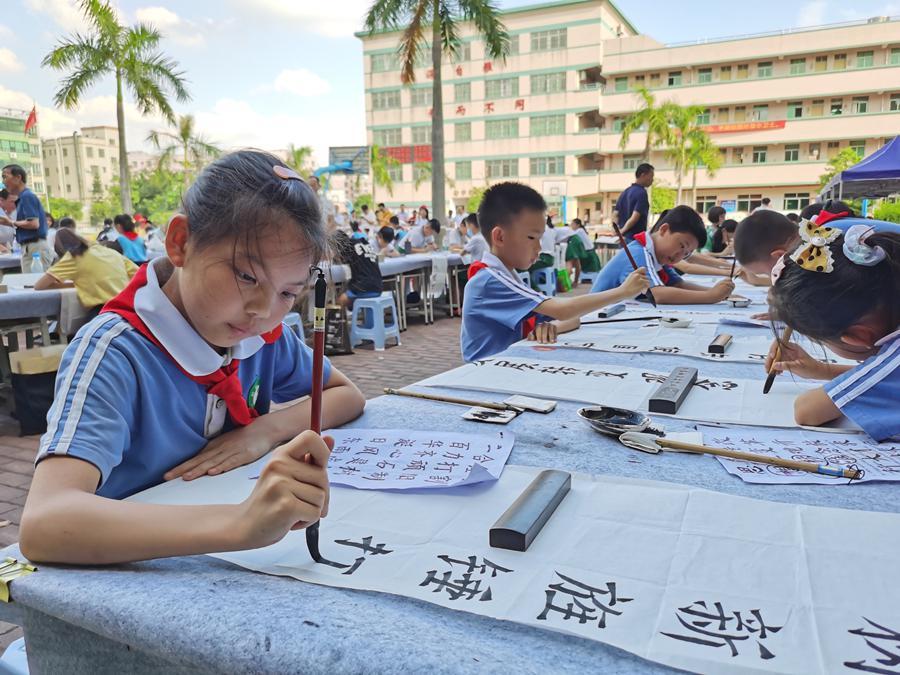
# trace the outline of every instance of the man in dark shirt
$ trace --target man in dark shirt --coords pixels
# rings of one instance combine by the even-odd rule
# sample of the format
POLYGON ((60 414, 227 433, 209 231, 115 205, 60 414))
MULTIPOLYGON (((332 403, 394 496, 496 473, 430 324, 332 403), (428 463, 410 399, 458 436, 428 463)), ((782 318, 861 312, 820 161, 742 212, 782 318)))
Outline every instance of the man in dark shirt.
POLYGON ((628 241, 632 241, 636 234, 646 231, 649 211, 649 202, 647 187, 651 186, 654 178, 654 167, 647 163, 642 163, 637 168, 635 173, 636 179, 632 185, 620 194, 616 202, 616 210, 618 214, 617 224, 628 241))
POLYGON ((0 177, 9 193, 17 196, 16 220, 0 215, 0 224, 16 228, 15 238, 22 248, 22 257, 21 268, 23 273, 32 272, 32 265, 36 255, 42 266, 42 272, 50 268, 54 255, 47 241, 48 227, 45 212, 39 199, 26 185, 27 174, 22 166, 15 164, 11 164, 3 167, 0 177))
POLYGON ((378 256, 366 239, 352 239, 342 231, 335 231, 333 238, 338 260, 342 263, 350 265, 351 277, 346 291, 339 296, 338 303, 345 307, 352 307, 355 298, 369 298, 381 296, 382 288, 382 277, 378 262, 378 256))

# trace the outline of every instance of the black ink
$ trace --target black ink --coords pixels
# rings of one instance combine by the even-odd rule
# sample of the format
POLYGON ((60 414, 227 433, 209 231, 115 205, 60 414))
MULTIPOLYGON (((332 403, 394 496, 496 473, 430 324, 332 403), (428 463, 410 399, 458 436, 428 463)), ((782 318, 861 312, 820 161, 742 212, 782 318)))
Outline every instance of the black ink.
POLYGON ((897 675, 900 671, 900 632, 881 625, 863 616, 865 622, 880 632, 865 628, 854 629, 848 630, 850 634, 865 638, 865 644, 877 653, 870 664, 866 660, 858 661, 844 661, 843 666, 854 670, 885 675, 897 675), (883 641, 882 645, 875 641, 883 641))
POLYGON ((779 632, 784 626, 766 626, 759 609, 749 610, 750 618, 743 617, 741 611, 726 613, 720 602, 713 603, 714 610, 708 609, 706 601, 697 601, 686 607, 679 608, 676 617, 681 625, 688 630, 702 637, 661 632, 665 636, 690 643, 717 648, 729 646, 732 658, 738 655, 737 642, 755 637, 759 650, 760 659, 771 660, 776 655, 761 643, 771 634, 779 632))
POLYGON ((616 582, 606 582, 605 589, 591 586, 573 579, 558 572, 554 572, 564 583, 550 584, 545 591, 546 597, 544 610, 537 616, 537 620, 546 620, 550 611, 556 612, 562 615, 563 620, 577 619, 580 624, 597 621, 597 626, 600 630, 606 627, 607 615, 618 616, 622 614, 622 610, 613 609, 617 604, 629 602, 634 598, 618 597, 616 582), (569 596, 564 606, 556 605, 552 603, 558 593, 569 596), (567 583, 575 588, 566 588, 567 583))
POLYGON ((477 597, 479 601, 492 601, 492 592, 490 586, 486 585, 482 591, 482 583, 488 574, 492 578, 498 577, 498 573, 509 573, 514 571, 494 563, 486 558, 482 558, 482 562, 478 564, 478 557, 474 555, 469 556, 467 560, 456 560, 445 554, 436 556, 452 568, 448 571, 444 571, 439 578, 437 570, 428 571, 425 580, 418 585, 423 587, 435 584, 433 592, 438 593, 445 590, 450 600, 455 601, 460 599, 471 600, 477 597), (465 571, 457 578, 453 578, 455 566, 465 566, 465 571))

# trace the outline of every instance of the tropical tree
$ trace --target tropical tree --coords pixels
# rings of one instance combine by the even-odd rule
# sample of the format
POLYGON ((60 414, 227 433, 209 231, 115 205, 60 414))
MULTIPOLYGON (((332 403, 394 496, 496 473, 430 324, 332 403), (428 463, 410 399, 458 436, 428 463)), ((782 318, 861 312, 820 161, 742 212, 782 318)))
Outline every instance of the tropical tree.
POLYGON ((671 104, 663 104, 669 106, 668 111, 671 132, 667 142, 665 152, 668 159, 672 161, 676 179, 676 199, 678 204, 682 204, 682 187, 684 177, 690 167, 688 159, 691 145, 694 140, 705 134, 698 123, 698 116, 705 111, 704 107, 696 105, 682 107, 671 104))
POLYGON ((718 148, 705 130, 700 127, 696 127, 689 132, 689 143, 686 158, 686 167, 692 171, 692 204, 696 204, 697 198, 697 174, 700 167, 704 168, 708 176, 712 178, 722 165, 722 156, 718 148))
POLYGON ((863 158, 853 147, 846 147, 828 161, 828 170, 819 177, 820 188, 824 188, 831 179, 836 175, 858 163, 863 158))
POLYGON ((185 189, 189 186, 191 170, 199 171, 208 160, 221 154, 221 149, 196 133, 194 115, 185 115, 177 117, 177 129, 175 133, 164 131, 151 131, 146 140, 161 152, 158 162, 158 170, 168 169, 176 153, 180 150, 184 185, 185 189))
POLYGON ((391 175, 391 169, 400 163, 397 159, 384 153, 378 145, 372 145, 370 148, 370 168, 373 175, 372 196, 374 202, 375 188, 379 186, 385 187, 390 195, 393 195, 393 179, 391 175))
POLYGON ((420 54, 424 54, 430 45, 432 78, 432 171, 431 175, 432 197, 432 210, 437 218, 443 221, 445 204, 444 116, 443 111, 441 62, 444 54, 452 58, 458 56, 461 44, 459 33, 459 21, 471 21, 483 40, 486 58, 504 60, 509 51, 509 37, 494 0, 374 0, 365 18, 365 27, 370 35, 378 31, 402 31, 398 49, 403 85, 415 82, 415 68, 420 54))
POLYGON ((488 186, 478 187, 473 188, 470 195, 467 200, 466 207, 466 211, 469 213, 475 213, 477 212, 488 186))
POLYGON ((313 149, 309 146, 303 146, 297 147, 290 143, 287 150, 287 165, 294 170, 305 179, 309 177, 310 173, 308 167, 309 161, 313 156, 313 149))
POLYGON ((148 115, 158 111, 170 124, 175 124, 175 117, 168 98, 172 93, 179 102, 189 101, 185 79, 176 62, 168 58, 158 50, 161 34, 150 25, 142 23, 129 27, 122 25, 108 0, 80 0, 80 7, 90 27, 87 34, 74 33, 62 40, 42 61, 42 66, 68 72, 54 98, 55 105, 71 110, 78 107, 86 91, 107 75, 113 75, 116 83, 116 112, 119 146, 119 184, 122 209, 130 214, 133 210, 131 195, 125 129, 124 100, 126 87, 130 92, 141 114, 148 115))
POLYGON ((657 147, 668 144, 672 137, 672 130, 670 124, 672 116, 678 106, 670 102, 666 102, 658 105, 655 96, 645 88, 639 88, 636 93, 641 105, 624 120, 621 132, 620 148, 625 149, 632 133, 642 130, 646 131, 644 150, 642 154, 645 162, 649 162, 651 149, 657 147))
POLYGON ((83 203, 79 201, 62 198, 53 197, 49 197, 50 212, 54 215, 57 221, 64 217, 70 217, 77 221, 81 221, 83 214, 83 203))

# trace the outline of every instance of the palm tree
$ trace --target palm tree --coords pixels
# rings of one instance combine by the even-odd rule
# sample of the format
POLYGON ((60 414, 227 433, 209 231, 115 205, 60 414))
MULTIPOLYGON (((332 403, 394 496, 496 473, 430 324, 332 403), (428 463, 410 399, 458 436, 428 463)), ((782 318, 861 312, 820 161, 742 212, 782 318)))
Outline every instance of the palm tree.
POLYGON ((373 177, 372 191, 373 203, 378 203, 375 199, 375 188, 379 186, 386 187, 390 195, 393 195, 393 180, 390 169, 399 164, 397 159, 384 153, 378 145, 372 145, 370 151, 370 165, 373 177))
POLYGON ((663 104, 672 106, 669 110, 669 116, 671 127, 671 134, 666 146, 666 155, 673 162, 676 178, 677 191, 676 204, 682 204, 682 189, 683 179, 689 168, 688 155, 692 140, 697 138, 699 134, 705 134, 698 123, 698 118, 705 110, 704 106, 693 105, 682 107, 671 104, 663 104))
POLYGON ((365 27, 370 35, 378 31, 402 31, 398 49, 401 68, 401 80, 404 85, 415 81, 415 68, 418 55, 426 49, 426 39, 430 38, 431 64, 433 75, 432 98, 432 171, 431 175, 432 195, 432 211, 442 222, 445 203, 444 127, 441 62, 444 53, 452 58, 457 56, 461 45, 458 22, 471 21, 483 40, 487 58, 504 60, 509 51, 509 36, 493 0, 374 0, 365 18, 365 27))
POLYGON ((90 26, 90 32, 85 35, 75 33, 62 40, 42 61, 42 66, 68 72, 54 98, 55 105, 69 110, 77 108, 86 91, 106 75, 114 74, 116 85, 116 110, 119 146, 119 179, 122 209, 129 214, 133 210, 127 154, 124 109, 124 88, 129 89, 142 116, 158 111, 174 127, 175 117, 168 99, 171 92, 180 103, 190 99, 183 76, 176 62, 166 57, 157 49, 162 35, 150 25, 141 23, 131 27, 122 26, 108 0, 80 0, 80 7, 90 26))
POLYGON ((305 179, 309 177, 310 173, 308 169, 309 160, 313 157, 313 149, 309 146, 304 146, 296 147, 290 143, 287 150, 287 165, 294 170, 305 179))
POLYGON ((722 164, 722 156, 719 150, 706 131, 698 127, 689 132, 689 143, 686 161, 686 166, 692 170, 692 203, 696 205, 697 188, 696 187, 698 168, 704 167, 708 176, 713 177, 722 164))
POLYGON ((671 117, 677 105, 667 102, 658 106, 654 95, 645 88, 639 88, 636 93, 641 102, 640 107, 628 116, 625 120, 621 131, 620 148, 624 150, 632 133, 636 132, 641 129, 646 129, 645 143, 643 158, 645 162, 649 162, 651 147, 658 147, 669 142, 672 136, 672 131, 670 127, 671 117))
POLYGON ((207 160, 219 156, 222 152, 217 146, 207 141, 201 136, 195 134, 193 115, 185 115, 178 118, 177 133, 152 131, 148 135, 147 139, 156 149, 161 151, 158 163, 158 170, 168 167, 176 152, 180 150, 182 155, 181 159, 185 189, 190 185, 190 171, 192 167, 197 171, 201 169, 207 160), (163 141, 169 142, 163 148, 163 141))

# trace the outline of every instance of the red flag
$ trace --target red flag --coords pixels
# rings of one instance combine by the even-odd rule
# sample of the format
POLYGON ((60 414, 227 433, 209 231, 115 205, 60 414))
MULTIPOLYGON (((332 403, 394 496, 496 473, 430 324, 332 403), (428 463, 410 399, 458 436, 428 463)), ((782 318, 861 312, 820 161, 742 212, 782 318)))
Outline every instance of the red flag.
POLYGON ((36 106, 34 106, 27 119, 25 123, 24 129, 24 133, 27 134, 30 129, 36 125, 37 121, 36 110, 36 106))

